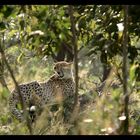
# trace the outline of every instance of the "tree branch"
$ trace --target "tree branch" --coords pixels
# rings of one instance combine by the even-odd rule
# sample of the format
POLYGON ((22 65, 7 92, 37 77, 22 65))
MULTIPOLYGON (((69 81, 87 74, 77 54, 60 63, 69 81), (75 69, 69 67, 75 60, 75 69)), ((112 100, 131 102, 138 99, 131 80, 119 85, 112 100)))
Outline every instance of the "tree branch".
POLYGON ((128 83, 127 78, 128 80, 128 56, 127 58, 128 50, 128 5, 123 6, 124 8, 124 25, 123 40, 123 66, 122 70, 123 74, 123 88, 124 98, 125 96, 124 101, 124 114, 126 117, 126 119, 124 121, 122 134, 128 134, 129 132, 129 112, 128 107, 129 99, 128 88, 127 90, 128 83))
POLYGON ((12 70, 7 60, 3 49, 1 45, 0 46, 0 52, 3 60, 8 70, 15 85, 15 88, 17 91, 18 92, 21 103, 22 108, 23 110, 23 114, 26 119, 27 126, 30 132, 31 135, 32 133, 32 128, 29 120, 27 116, 26 106, 25 105, 22 95, 20 91, 20 89, 17 82, 15 78, 12 70))
POLYGON ((74 57, 74 69, 75 69, 74 73, 75 77, 74 76, 75 84, 75 96, 74 105, 74 109, 72 110, 75 110, 78 102, 78 80, 79 82, 78 73, 78 56, 76 55, 78 55, 77 51, 78 53, 77 49, 78 51, 77 40, 76 34, 75 23, 73 13, 73 6, 71 5, 69 5, 69 12, 71 25, 72 35, 73 35, 72 38, 73 49, 74 53, 73 51, 74 57))

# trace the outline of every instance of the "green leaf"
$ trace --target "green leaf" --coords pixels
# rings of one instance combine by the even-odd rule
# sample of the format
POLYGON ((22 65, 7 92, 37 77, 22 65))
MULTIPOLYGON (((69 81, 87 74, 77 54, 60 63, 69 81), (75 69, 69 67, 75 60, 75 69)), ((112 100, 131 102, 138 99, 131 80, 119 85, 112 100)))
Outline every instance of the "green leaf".
POLYGON ((96 22, 93 20, 92 19, 89 26, 92 28, 90 29, 94 29, 96 26, 96 22))
POLYGON ((59 37, 61 40, 65 40, 66 38, 66 37, 62 32, 60 35, 59 33, 59 37))
POLYGON ((17 61, 19 63, 21 63, 21 60, 24 54, 23 53, 23 52, 18 56, 17 61))
POLYGON ((73 13, 74 17, 79 17, 81 15, 77 12, 75 12, 73 13))
POLYGON ((136 81, 136 75, 135 74, 136 68, 139 66, 135 64, 131 66, 130 69, 129 76, 131 77, 129 77, 130 79, 130 83, 133 87, 134 86, 136 81))
POLYGON ((13 9, 12 7, 6 7, 6 10, 4 12, 4 18, 5 18, 9 17, 12 13, 13 9))
POLYGON ((6 28, 5 23, 4 22, 0 22, 0 30, 2 30, 6 28))

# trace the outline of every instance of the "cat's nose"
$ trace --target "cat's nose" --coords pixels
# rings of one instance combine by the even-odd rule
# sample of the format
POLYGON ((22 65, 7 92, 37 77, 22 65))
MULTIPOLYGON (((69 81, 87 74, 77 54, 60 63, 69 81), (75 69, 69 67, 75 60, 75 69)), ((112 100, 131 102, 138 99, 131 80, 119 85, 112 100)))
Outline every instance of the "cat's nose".
POLYGON ((57 72, 60 78, 64 77, 64 74, 61 72, 57 72))

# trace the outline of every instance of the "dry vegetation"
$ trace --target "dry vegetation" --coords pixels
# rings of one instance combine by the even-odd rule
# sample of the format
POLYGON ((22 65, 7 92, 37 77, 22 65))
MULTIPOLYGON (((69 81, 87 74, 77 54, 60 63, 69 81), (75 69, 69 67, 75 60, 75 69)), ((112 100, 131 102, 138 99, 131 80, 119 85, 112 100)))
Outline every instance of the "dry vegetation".
MULTIPOLYGON (((13 72, 14 76, 19 84, 37 80, 38 81, 45 81, 52 75, 53 71, 52 67, 55 60, 59 61, 61 60, 74 61, 75 84, 76 94, 77 92, 79 101, 77 105, 76 115, 74 114, 70 115, 71 122, 64 124, 62 112, 63 109, 61 105, 57 110, 53 105, 47 104, 42 113, 32 125, 32 133, 40 135, 92 135, 135 134, 140 134, 140 88, 140 65, 139 61, 140 41, 139 23, 140 7, 136 5, 84 5, 86 6, 78 5, 74 6, 64 5, 65 6, 57 5, 39 5, 27 5, 23 6, 9 5, 0 5, 0 49, 1 54, 0 59, 0 86, 0 135, 24 135, 31 134, 27 126, 26 122, 19 123, 9 112, 8 100, 10 92, 17 85, 13 81, 2 56, 2 48, 3 48, 6 58, 13 72), (2 80, 5 80, 8 90, 5 85, 2 80), (123 30, 117 25, 122 25, 123 30)), ((76 102, 77 95, 75 99, 76 102)))
MULTIPOLYGON (((100 86, 100 76, 101 68, 94 69, 94 67, 98 61, 89 61, 86 57, 82 63, 82 59, 79 63, 79 97, 81 104, 79 111, 76 117, 77 120, 76 123, 63 123, 62 108, 56 111, 50 111, 50 106, 46 104, 46 107, 42 114, 38 118, 36 122, 32 125, 33 129, 33 134, 44 135, 63 135, 67 134, 71 135, 75 134, 86 135, 100 135, 119 134, 119 129, 120 125, 124 119, 123 108, 123 96, 122 92, 123 92, 122 86, 116 75, 116 70, 114 66, 102 90, 102 93, 100 97, 96 89, 100 86)), ((14 71, 16 69, 15 75, 18 82, 21 83, 30 81, 35 80, 42 81, 47 80, 52 73, 52 62, 50 58, 46 61, 37 58, 33 58, 31 59, 27 59, 21 62, 20 66, 10 63, 14 71)), ((0 134, 13 135, 18 135, 22 134, 23 135, 30 134, 25 123, 26 122, 20 123, 15 119, 12 118, 9 112, 8 105, 8 99, 9 93, 2 86, 0 89, 1 94, 0 98, 1 102, 0 105, 1 109, 0 116, 0 124, 1 128, 0 130, 0 134)), ((138 116, 139 104, 139 93, 136 89, 132 89, 131 85, 128 90, 132 90, 131 98, 130 103, 131 101, 130 107, 131 117, 136 117, 135 120, 130 118, 130 125, 129 130, 131 134, 137 134, 139 131, 138 120, 139 120, 138 116)), ((5 78, 8 86, 10 90, 14 87, 12 80, 7 71, 5 73, 6 77, 5 78)))

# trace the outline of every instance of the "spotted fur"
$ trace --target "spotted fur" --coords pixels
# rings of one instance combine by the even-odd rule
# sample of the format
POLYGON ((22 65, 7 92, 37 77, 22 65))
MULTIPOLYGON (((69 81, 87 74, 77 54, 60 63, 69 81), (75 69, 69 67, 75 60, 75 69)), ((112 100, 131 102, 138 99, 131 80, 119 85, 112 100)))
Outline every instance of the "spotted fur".
MULTIPOLYGON (((32 106, 36 106, 41 107, 46 104, 50 102, 56 103, 54 102, 62 102, 64 103, 64 107, 71 111, 73 106, 74 100, 74 83, 72 69, 71 63, 66 62, 64 61, 60 61, 62 62, 57 62, 54 66, 54 70, 55 74, 50 77, 47 81, 43 82, 32 81, 32 82, 19 85, 20 91, 23 97, 24 102, 29 109, 32 106), (69 100, 70 102, 67 101, 69 100)), ((10 111, 17 119, 21 121, 24 119, 23 114, 17 106, 17 104, 20 104, 19 95, 16 89, 14 89, 11 93, 9 100, 10 111)))

